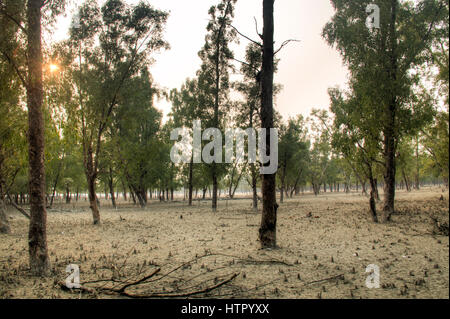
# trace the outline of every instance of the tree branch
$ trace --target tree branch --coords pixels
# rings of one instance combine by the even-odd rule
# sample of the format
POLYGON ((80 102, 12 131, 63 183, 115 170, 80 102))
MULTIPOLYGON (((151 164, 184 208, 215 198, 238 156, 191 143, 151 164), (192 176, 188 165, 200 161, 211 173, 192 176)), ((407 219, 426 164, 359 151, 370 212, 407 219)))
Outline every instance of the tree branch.
POLYGON ((16 72, 18 76, 25 88, 28 88, 28 85, 26 81, 24 76, 20 70, 17 65, 14 61, 7 53, 2 50, 1 51, 2 54, 6 59, 12 66, 16 72))
POLYGON ((256 34, 261 38, 259 39, 263 40, 263 35, 259 33, 258 28, 258 24, 256 18, 257 17, 254 17, 256 32, 256 34))
POLYGON ((229 26, 230 26, 240 35, 251 42, 261 47, 262 47, 262 44, 246 36, 240 32, 239 31, 238 29, 233 26, 234 25, 229 24, 229 26))
POLYGON ((278 49, 274 52, 274 56, 279 52, 287 45, 291 42, 301 42, 300 40, 292 39, 288 39, 290 40, 285 40, 281 45, 279 49, 278 49))
POLYGON ((20 22, 6 11, 5 6, 6 5, 2 4, 2 8, 0 9, 0 13, 2 14, 13 22, 26 34, 27 34, 27 29, 25 27, 24 28, 20 22))

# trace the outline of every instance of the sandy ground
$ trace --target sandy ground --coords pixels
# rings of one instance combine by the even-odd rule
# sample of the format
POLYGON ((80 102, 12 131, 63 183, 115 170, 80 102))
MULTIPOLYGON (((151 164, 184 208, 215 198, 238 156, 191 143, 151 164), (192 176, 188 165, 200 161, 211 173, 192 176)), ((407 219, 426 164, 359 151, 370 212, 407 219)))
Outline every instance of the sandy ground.
POLYGON ((426 188, 420 191, 397 192, 396 213, 389 224, 374 224, 369 217, 367 197, 357 194, 322 194, 318 197, 308 194, 287 200, 279 207, 277 240, 280 248, 272 250, 260 250, 257 236, 260 214, 252 212, 250 200, 219 201, 219 212, 212 214, 208 201, 196 201, 194 207, 188 207, 185 202, 166 203, 152 202, 143 210, 124 202, 115 211, 104 201, 101 208, 102 226, 93 226, 89 209, 84 201, 74 205, 57 205, 48 212, 48 244, 53 272, 52 276, 43 279, 30 276, 28 269, 28 252, 27 243, 28 221, 20 214, 12 210, 8 211, 13 234, 0 235, 0 298, 117 298, 117 296, 64 291, 57 283, 67 277, 66 266, 71 263, 79 265, 81 282, 88 287, 110 286, 138 279, 161 267, 160 273, 148 282, 126 291, 141 293, 156 293, 191 292, 218 283, 234 274, 239 274, 232 282, 208 293, 191 297, 227 298, 449 298, 449 237, 437 233, 431 216, 448 223, 449 213, 448 191, 426 188), (374 264, 380 268, 380 288, 366 288, 366 266, 374 264), (192 263, 179 266, 194 259, 192 263), (445 200, 438 200, 442 194, 445 200))

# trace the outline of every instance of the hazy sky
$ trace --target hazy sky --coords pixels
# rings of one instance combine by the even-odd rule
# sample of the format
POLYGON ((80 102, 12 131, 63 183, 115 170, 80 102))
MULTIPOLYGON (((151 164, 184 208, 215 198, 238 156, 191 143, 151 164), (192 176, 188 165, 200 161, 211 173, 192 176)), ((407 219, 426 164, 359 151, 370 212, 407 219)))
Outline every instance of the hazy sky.
MULTIPOLYGON (((344 86, 346 82, 347 72, 337 51, 329 47, 321 37, 322 28, 330 19, 333 14, 333 9, 329 0, 276 0, 275 5, 275 33, 276 49, 285 39, 299 39, 301 43, 292 43, 281 51, 276 57, 281 58, 278 72, 275 77, 275 81, 283 85, 283 91, 278 95, 276 108, 285 118, 299 114, 308 115, 312 108, 328 108, 329 104, 327 88, 338 85, 344 86)), ((211 5, 217 4, 219 0, 148 0, 154 7, 170 12, 166 30, 165 39, 171 44, 171 49, 154 55, 156 62, 150 69, 156 83, 165 88, 179 88, 187 77, 194 77, 200 65, 200 60, 197 54, 203 45, 208 21, 208 10, 211 5)), ((262 34, 262 0, 238 0, 235 11, 235 18, 233 24, 240 32, 252 38, 257 39, 255 28, 254 17, 258 20, 258 26, 262 34)), ((237 59, 244 60, 244 50, 248 43, 246 39, 240 37, 240 44, 233 47, 237 59)), ((68 22, 69 18, 61 18, 55 38, 60 39, 66 36, 68 22)), ((170 110, 170 103, 161 100, 156 106, 163 111, 165 116, 170 110)), ((136 3, 138 0, 128 0, 129 3, 136 3)), ((79 4, 83 1, 74 1, 79 4)))

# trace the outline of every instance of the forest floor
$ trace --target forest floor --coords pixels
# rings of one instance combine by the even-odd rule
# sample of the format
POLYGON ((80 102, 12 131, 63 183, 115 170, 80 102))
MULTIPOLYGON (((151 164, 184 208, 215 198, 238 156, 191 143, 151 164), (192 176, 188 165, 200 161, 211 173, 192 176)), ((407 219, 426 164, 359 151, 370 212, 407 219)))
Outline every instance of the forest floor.
POLYGON ((196 201, 192 208, 182 201, 167 203, 151 202, 144 210, 123 201, 115 211, 108 202, 101 202, 101 226, 93 226, 88 204, 83 200, 74 205, 58 204, 48 211, 48 246, 53 275, 43 279, 31 276, 28 267, 28 220, 15 210, 8 210, 12 233, 0 236, 0 298, 116 298, 120 296, 101 293, 99 288, 93 293, 63 290, 59 284, 68 276, 66 270, 67 264, 77 264, 80 269, 80 282, 87 287, 111 287, 140 279, 160 268, 160 272, 141 284, 127 288, 127 292, 166 295, 194 292, 221 282, 238 273, 232 281, 207 293, 192 295, 192 298, 403 298, 449 298, 449 237, 438 232, 433 217, 448 226, 449 214, 449 192, 436 188, 424 188, 419 191, 397 191, 396 213, 388 224, 376 224, 371 221, 368 208, 368 198, 360 194, 324 193, 316 197, 308 193, 288 200, 279 206, 277 237, 278 249, 261 250, 257 241, 260 213, 252 212, 250 199, 220 200, 218 213, 211 213, 209 201, 196 201), (366 288, 366 266, 376 264, 380 270, 380 288, 366 288))

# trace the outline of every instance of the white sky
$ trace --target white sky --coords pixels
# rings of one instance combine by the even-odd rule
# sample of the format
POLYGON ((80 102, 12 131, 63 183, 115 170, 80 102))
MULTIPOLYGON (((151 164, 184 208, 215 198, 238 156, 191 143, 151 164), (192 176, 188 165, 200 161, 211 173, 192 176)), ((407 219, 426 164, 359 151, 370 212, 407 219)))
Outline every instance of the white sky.
MULTIPOLYGON (((283 85, 283 91, 278 95, 276 109, 286 118, 300 114, 308 116, 312 108, 328 108, 329 104, 327 88, 338 85, 344 88, 347 78, 347 72, 337 51, 329 47, 321 37, 322 28, 330 19, 333 14, 333 10, 329 0, 276 0, 275 5, 275 33, 276 49, 285 39, 299 39, 301 43, 291 43, 276 56, 281 59, 275 81, 283 85)), ((170 12, 165 39, 171 44, 171 49, 154 55, 156 62, 150 69, 156 84, 166 88, 179 88, 188 76, 193 78, 200 65, 200 60, 197 54, 203 45, 208 21, 208 10, 211 5, 217 4, 219 0, 148 0, 156 8, 170 12)), ((259 29, 262 34, 262 0, 238 0, 235 10, 235 18, 233 24, 240 32, 256 40, 254 17, 258 20, 259 29)), ((70 12, 67 18, 61 17, 57 25, 54 39, 60 40, 67 36, 67 28, 70 22, 70 12)), ((240 37, 240 44, 233 48, 237 59, 244 60, 244 50, 248 43, 246 39, 240 37)), ((170 111, 170 104, 165 101, 160 101, 155 104, 166 116, 170 111)), ((137 0, 128 0, 127 3, 137 3, 137 0)), ((73 2, 81 4, 82 0, 73 2)))

